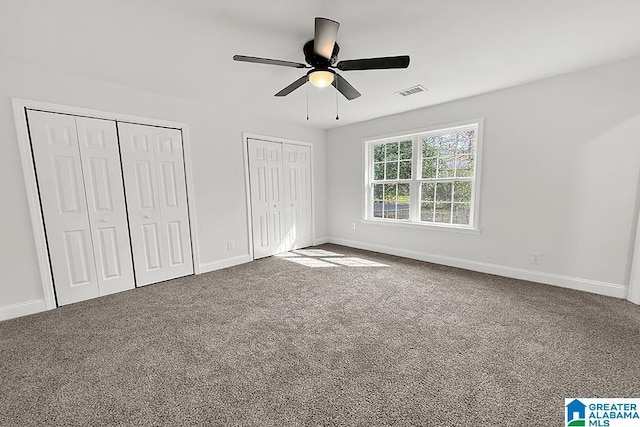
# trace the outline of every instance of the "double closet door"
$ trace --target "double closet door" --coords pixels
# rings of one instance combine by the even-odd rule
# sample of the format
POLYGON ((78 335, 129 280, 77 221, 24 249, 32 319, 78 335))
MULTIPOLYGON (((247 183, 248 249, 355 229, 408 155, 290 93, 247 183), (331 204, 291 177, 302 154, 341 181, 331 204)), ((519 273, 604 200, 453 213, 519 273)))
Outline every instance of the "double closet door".
POLYGON ((249 138, 248 143, 250 191, 254 257, 256 259, 312 245, 311 196, 311 149, 307 146, 267 141, 249 138))
POLYGON ((176 195, 185 193, 181 145, 179 159, 161 154, 163 147, 167 148, 166 135, 152 135, 156 128, 140 125, 127 125, 138 129, 138 134, 150 134, 148 148, 155 157, 146 159, 149 173, 145 177, 144 168, 136 150, 118 143, 129 134, 117 129, 124 125, 114 121, 29 110, 28 115, 30 136, 50 263, 58 306, 130 289, 142 285, 193 273, 190 243, 186 244, 182 236, 189 236, 186 196, 176 195), (163 202, 176 199, 182 208, 179 231, 175 231, 176 219, 165 213, 163 202), (150 234, 138 231, 146 224, 140 218, 150 215, 159 219, 155 239, 150 234), (139 206, 145 203, 155 207, 143 212, 139 206), (175 242, 177 238, 181 239, 177 248, 166 248, 175 242), (164 188, 170 193, 160 196, 164 188))

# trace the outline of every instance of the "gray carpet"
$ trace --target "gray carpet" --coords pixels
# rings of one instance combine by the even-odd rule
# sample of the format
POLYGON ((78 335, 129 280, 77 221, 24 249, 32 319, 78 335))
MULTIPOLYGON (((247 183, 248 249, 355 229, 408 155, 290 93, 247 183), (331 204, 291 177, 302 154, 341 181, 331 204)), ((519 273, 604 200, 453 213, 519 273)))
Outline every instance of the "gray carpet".
POLYGON ((385 267, 340 266, 318 269, 275 257, 207 274, 183 278, 0 323, 0 425, 244 425, 267 426, 296 425, 392 425, 469 426, 562 425, 564 397, 640 397, 640 308, 627 301, 325 244, 322 249, 389 265, 385 267))

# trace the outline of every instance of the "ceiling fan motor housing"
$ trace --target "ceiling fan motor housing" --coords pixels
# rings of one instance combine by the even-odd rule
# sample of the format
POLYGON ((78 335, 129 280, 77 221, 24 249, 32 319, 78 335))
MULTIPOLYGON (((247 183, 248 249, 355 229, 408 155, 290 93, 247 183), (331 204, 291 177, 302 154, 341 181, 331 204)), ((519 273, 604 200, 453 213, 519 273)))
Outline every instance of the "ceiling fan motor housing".
POLYGON ((314 52, 314 40, 310 40, 305 44, 303 48, 303 52, 305 57, 305 61, 310 65, 315 68, 325 69, 330 67, 336 62, 339 51, 339 45, 335 42, 331 57, 328 59, 319 55, 314 52))

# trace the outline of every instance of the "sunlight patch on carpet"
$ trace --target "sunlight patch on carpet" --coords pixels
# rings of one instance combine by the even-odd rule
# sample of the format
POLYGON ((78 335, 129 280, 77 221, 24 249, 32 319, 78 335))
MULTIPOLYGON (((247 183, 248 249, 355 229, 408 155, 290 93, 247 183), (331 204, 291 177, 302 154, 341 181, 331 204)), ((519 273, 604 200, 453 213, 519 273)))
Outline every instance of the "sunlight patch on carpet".
POLYGON ((352 267, 388 267, 388 265, 356 257, 345 257, 343 258, 321 258, 325 261, 338 264, 343 266, 352 267))
POLYGON ((313 257, 342 257, 343 255, 341 254, 325 250, 319 249, 300 249, 302 250, 297 250, 293 252, 295 253, 306 256, 313 257))
POLYGON ((319 249, 302 249, 283 253, 274 256, 302 265, 310 267, 336 267, 340 266, 347 267, 389 267, 388 265, 381 263, 357 257, 346 257, 342 254, 330 251, 319 249))
POLYGON ((333 267, 338 267, 338 265, 326 262, 318 259, 301 257, 285 257, 284 259, 288 261, 294 262, 308 267, 318 268, 333 267))

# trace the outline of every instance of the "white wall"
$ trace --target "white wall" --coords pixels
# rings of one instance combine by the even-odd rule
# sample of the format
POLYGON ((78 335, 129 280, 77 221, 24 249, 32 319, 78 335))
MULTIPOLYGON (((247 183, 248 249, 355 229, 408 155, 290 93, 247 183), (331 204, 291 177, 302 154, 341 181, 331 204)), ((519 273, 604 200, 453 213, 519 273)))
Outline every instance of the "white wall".
POLYGON ((0 319, 39 309, 43 297, 18 147, 11 102, 11 96, 53 103, 187 123, 191 140, 196 211, 201 265, 205 270, 221 266, 230 258, 239 259, 249 254, 242 142, 242 131, 309 142, 314 144, 314 162, 316 238, 326 237, 326 178, 325 133, 321 130, 300 127, 264 119, 259 115, 243 109, 242 103, 234 99, 213 99, 208 103, 197 103, 183 99, 173 98, 76 76, 0 61, 0 141, 3 151, 0 161, 0 195, 5 204, 1 214, 0 267, 3 277, 0 286, 0 319), (235 241, 235 250, 228 251, 225 244, 229 240, 235 241))
POLYGON ((484 271, 624 297, 629 277, 636 218, 635 212, 640 164, 640 57, 454 102, 335 129, 327 132, 329 233, 330 241, 484 271), (363 138, 384 135, 470 119, 484 116, 485 123, 479 218, 481 234, 475 235, 429 229, 419 229, 361 223, 363 182, 363 138), (545 258, 542 265, 529 264, 529 252, 542 252, 545 258), (355 231, 350 227, 354 221, 358 225, 355 231))

